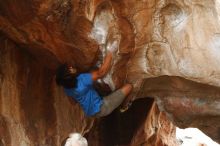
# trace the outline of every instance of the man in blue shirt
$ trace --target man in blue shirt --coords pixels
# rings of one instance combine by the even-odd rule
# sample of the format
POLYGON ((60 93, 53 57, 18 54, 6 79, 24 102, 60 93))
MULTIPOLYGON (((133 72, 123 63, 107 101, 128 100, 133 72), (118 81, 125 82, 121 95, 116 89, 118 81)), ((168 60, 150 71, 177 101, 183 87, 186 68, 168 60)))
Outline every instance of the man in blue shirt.
POLYGON ((93 87, 93 82, 100 78, 104 77, 109 70, 110 69, 113 53, 115 50, 115 48, 110 48, 105 58, 103 63, 99 69, 91 72, 90 73, 86 73, 78 74, 76 69, 72 66, 67 64, 62 65, 57 69, 56 80, 57 84, 63 86, 64 88, 65 93, 69 96, 75 99, 81 106, 83 110, 87 116, 95 116, 100 117, 105 116, 109 114, 122 103, 125 98, 130 92, 132 89, 132 85, 130 84, 126 84, 121 88, 117 90, 111 94, 102 98, 93 87))

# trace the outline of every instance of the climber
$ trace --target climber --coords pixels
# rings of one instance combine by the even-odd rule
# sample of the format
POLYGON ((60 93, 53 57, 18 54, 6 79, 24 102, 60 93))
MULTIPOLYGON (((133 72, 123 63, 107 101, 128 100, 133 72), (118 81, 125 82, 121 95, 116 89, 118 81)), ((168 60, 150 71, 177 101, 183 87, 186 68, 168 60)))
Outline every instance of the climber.
POLYGON ((115 91, 111 94, 102 98, 93 87, 93 82, 100 78, 104 77, 109 70, 110 68, 113 55, 117 48, 115 44, 115 42, 111 43, 113 44, 107 47, 107 52, 108 52, 104 59, 104 61, 100 68, 96 70, 89 73, 83 73, 79 74, 77 73, 77 69, 72 66, 73 65, 66 64, 62 65, 57 69, 56 80, 57 84, 63 86, 65 91, 66 95, 71 97, 75 99, 81 106, 86 115, 89 116, 101 117, 109 115, 110 113, 122 103, 125 97, 129 94, 132 89, 132 85, 130 84, 126 84, 121 88, 115 91))

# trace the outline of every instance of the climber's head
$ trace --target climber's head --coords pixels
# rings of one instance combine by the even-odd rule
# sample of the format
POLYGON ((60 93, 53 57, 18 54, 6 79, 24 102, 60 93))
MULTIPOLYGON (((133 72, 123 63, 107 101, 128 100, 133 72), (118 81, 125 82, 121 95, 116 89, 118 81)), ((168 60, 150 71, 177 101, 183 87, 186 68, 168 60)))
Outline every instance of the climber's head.
POLYGON ((65 88, 74 88, 76 86, 77 82, 76 78, 77 76, 77 71, 72 65, 68 64, 64 64, 60 66, 59 66, 56 73, 56 80, 57 84, 63 86, 65 88))

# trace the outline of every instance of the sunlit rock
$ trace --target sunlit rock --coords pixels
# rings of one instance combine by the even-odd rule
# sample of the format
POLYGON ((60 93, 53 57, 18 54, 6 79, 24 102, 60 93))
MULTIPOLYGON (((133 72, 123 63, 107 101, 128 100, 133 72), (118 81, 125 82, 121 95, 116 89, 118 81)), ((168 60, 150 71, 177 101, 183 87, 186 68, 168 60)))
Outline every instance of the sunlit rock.
MULTIPOLYGON (((0 90, 1 94, 0 99, 0 126, 0 145, 59 145, 69 132, 80 132, 88 134, 88 139, 92 135, 97 138, 91 145, 98 143, 97 133, 88 133, 91 129, 93 119, 85 118, 78 104, 68 100, 61 89, 56 86, 53 79, 56 67, 62 63, 67 62, 72 63, 81 73, 100 66, 106 54, 106 48, 116 42, 117 49, 111 69, 108 74, 101 82, 107 83, 112 90, 117 89, 128 81, 134 85, 133 92, 136 100, 149 97, 154 98, 159 110, 155 116, 159 116, 162 112, 165 119, 182 128, 186 128, 190 126, 198 128, 216 141, 220 142, 219 106, 220 92, 220 42, 220 20, 220 2, 216 0, 207 0, 203 1, 193 0, 111 0, 107 1, 99 0, 51 0, 25 1, 1 0, 0 5, 0 19, 1 43, 0 90), (142 84, 137 84, 140 80, 142 84), (13 47, 9 48, 10 43, 13 47)), ((166 141, 173 133, 172 126, 163 129, 160 133, 156 131, 153 136, 161 138, 159 143, 153 138, 149 138, 149 126, 144 133, 144 138, 138 139, 137 135, 133 133, 134 138, 137 143, 142 140, 153 145, 167 144, 174 145, 175 141, 166 141)), ((150 121, 150 114, 145 121, 150 121)), ((161 123, 160 118, 155 121, 161 123)), ((140 128, 137 133, 141 132, 140 128)))

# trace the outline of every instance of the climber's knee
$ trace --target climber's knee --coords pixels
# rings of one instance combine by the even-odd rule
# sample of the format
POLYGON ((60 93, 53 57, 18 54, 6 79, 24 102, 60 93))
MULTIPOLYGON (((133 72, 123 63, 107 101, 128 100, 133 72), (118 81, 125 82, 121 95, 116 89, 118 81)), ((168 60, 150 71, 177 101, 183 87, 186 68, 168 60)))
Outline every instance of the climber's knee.
POLYGON ((125 84, 121 89, 125 96, 126 96, 131 92, 132 88, 133 88, 131 84, 125 84))
POLYGON ((107 96, 103 98, 103 105, 102 103, 100 111, 96 116, 97 117, 102 117, 108 115, 122 103, 126 96, 125 95, 123 91, 121 90, 123 89, 120 89, 107 96))

